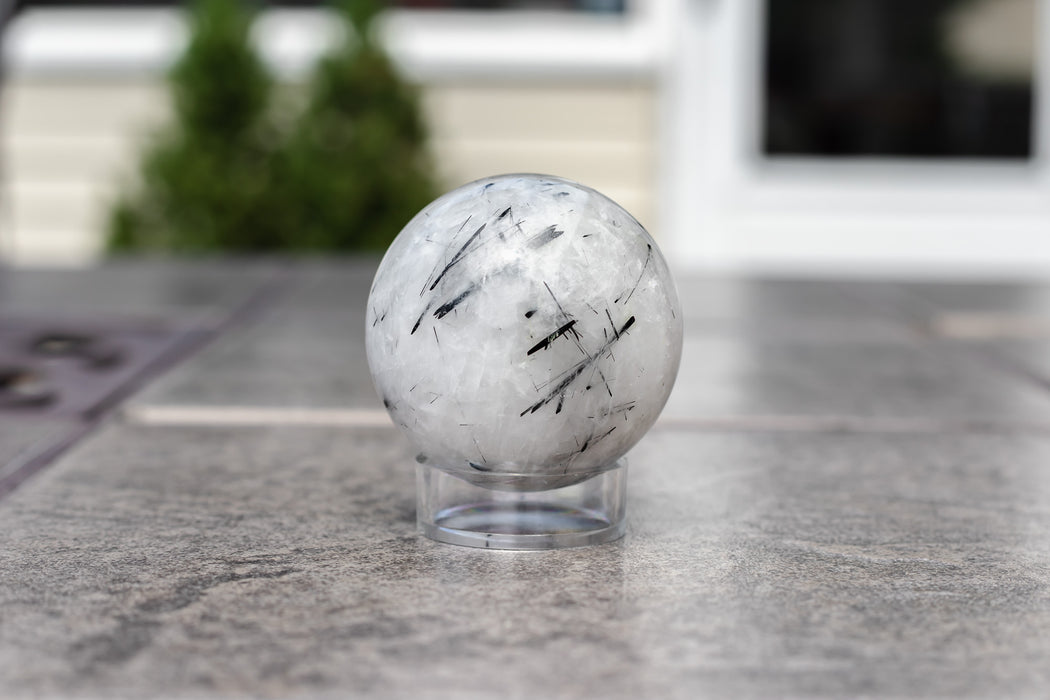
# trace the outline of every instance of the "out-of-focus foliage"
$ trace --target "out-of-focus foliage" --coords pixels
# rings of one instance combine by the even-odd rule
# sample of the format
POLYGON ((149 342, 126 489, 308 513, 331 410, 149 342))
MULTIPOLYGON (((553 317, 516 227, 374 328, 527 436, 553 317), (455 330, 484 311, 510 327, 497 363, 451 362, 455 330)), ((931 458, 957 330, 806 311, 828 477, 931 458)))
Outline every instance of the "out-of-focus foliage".
POLYGON ((176 120, 143 154, 139 184, 115 205, 111 216, 109 243, 111 250, 148 250, 193 253, 216 251, 325 251, 383 249, 409 218, 438 193, 426 153, 426 136, 415 91, 401 80, 382 48, 374 40, 370 29, 380 7, 375 0, 345 0, 336 10, 347 26, 342 46, 319 62, 303 107, 293 120, 274 120, 273 82, 249 42, 252 13, 238 0, 198 0, 192 10, 192 38, 170 77, 176 120))
POLYGON ((405 222, 437 195, 426 150, 426 134, 415 92, 398 77, 397 72, 370 30, 379 5, 369 0, 347 0, 337 7, 354 34, 335 52, 321 61, 316 71, 307 104, 283 150, 280 169, 303 248, 330 249, 346 242, 346 232, 354 232, 354 246, 382 250, 405 222))

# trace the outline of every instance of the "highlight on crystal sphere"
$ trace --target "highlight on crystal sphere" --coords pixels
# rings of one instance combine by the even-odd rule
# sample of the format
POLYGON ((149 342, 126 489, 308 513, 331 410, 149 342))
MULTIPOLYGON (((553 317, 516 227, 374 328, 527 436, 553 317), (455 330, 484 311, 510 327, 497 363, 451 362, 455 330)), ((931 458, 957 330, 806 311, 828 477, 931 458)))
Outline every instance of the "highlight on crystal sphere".
POLYGON ((480 484, 531 491, 564 486, 611 468, 649 429, 666 403, 678 370, 682 344, 682 321, 678 297, 665 260, 650 235, 627 211, 597 191, 565 179, 542 175, 501 175, 469 183, 438 198, 415 216, 392 243, 377 271, 368 302, 366 340, 369 364, 378 394, 395 422, 407 434, 422 462, 480 484))

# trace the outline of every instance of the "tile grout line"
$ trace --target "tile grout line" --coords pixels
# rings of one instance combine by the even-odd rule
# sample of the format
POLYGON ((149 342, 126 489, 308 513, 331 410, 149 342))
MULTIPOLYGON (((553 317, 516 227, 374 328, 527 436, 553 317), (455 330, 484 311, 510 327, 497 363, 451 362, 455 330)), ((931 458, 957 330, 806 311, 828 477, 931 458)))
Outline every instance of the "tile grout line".
POLYGON ((129 423, 146 426, 214 426, 219 427, 242 426, 273 426, 277 425, 331 427, 372 428, 391 428, 395 427, 385 410, 365 409, 274 408, 242 406, 209 406, 176 405, 172 406, 131 406, 123 409, 123 416, 129 423))
MULTIPOLYGON (((1002 421, 978 418, 946 419, 898 418, 833 415, 677 416, 669 415, 656 420, 652 431, 842 433, 925 434, 971 432, 1004 433, 1050 433, 1050 421, 1002 421)), ((379 409, 297 408, 173 405, 169 406, 137 406, 126 408, 123 412, 125 419, 132 424, 155 427, 257 427, 280 426, 321 427, 360 429, 395 428, 386 411, 379 409)))
POLYGON ((124 401, 157 377, 195 354, 236 326, 246 323, 264 313, 285 291, 292 281, 290 270, 281 267, 243 302, 233 309, 217 324, 204 328, 189 328, 181 332, 182 336, 166 351, 119 387, 96 408, 79 417, 75 428, 69 436, 39 453, 29 456, 19 465, 0 477, 0 501, 30 478, 45 469, 74 446, 106 424, 111 418, 121 414, 120 409, 124 401))
POLYGON ((74 430, 57 442, 38 452, 31 452, 23 457, 15 459, 13 468, 7 469, 0 476, 0 502, 30 477, 41 471, 71 447, 93 431, 93 425, 88 422, 76 423, 74 430))

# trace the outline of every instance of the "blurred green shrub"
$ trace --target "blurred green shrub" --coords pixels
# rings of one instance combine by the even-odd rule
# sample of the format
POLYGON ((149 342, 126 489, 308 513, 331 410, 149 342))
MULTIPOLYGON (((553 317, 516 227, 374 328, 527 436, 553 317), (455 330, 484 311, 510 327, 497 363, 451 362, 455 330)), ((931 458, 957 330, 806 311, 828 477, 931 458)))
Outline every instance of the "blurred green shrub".
POLYGON ((199 0, 193 5, 190 43, 169 76, 176 119, 143 154, 139 183, 114 205, 109 224, 110 251, 232 252, 382 250, 409 219, 438 193, 426 147, 426 133, 414 89, 402 80, 370 29, 381 6, 374 0, 346 0, 335 8, 347 27, 341 46, 319 62, 303 104, 291 121, 275 119, 274 83, 251 46, 249 36, 253 13, 239 0, 199 0))

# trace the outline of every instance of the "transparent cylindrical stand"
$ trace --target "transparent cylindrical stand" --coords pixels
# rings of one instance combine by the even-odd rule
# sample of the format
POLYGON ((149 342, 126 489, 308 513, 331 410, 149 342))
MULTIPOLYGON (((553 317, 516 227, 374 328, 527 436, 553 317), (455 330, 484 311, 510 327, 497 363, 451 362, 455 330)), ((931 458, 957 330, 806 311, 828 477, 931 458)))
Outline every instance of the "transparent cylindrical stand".
MULTIPOLYGON (((609 469, 575 483, 542 490, 521 490, 513 487, 513 482, 480 484, 425 464, 417 464, 417 522, 421 531, 432 539, 452 544, 485 548, 523 550, 539 550, 582 546, 608 542, 623 536, 625 526, 627 462, 622 458, 609 469)), ((563 483, 575 480, 561 478, 563 483)))

